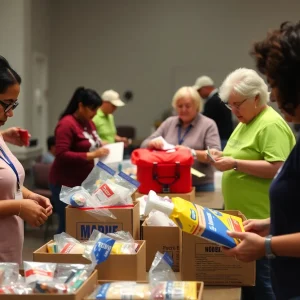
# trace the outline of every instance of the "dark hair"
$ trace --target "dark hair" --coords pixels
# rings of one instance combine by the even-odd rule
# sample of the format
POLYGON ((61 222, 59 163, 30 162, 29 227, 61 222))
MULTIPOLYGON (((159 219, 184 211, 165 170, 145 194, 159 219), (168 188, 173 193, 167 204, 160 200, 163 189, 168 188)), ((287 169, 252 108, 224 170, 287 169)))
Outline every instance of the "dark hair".
POLYGON ((55 136, 49 136, 47 139, 47 147, 49 151, 53 145, 54 147, 55 145, 55 136))
POLYGON ((99 96, 97 92, 91 89, 85 89, 84 87, 80 87, 75 90, 75 91, 68 105, 62 114, 60 118, 60 119, 67 115, 69 115, 75 113, 78 108, 80 101, 83 105, 92 109, 95 109, 102 105, 102 100, 100 96, 99 96))
POLYGON ((0 55, 0 94, 5 93, 9 86, 11 86, 17 83, 20 84, 21 84, 21 78, 17 72, 11 68, 11 67, 8 62, 4 57, 0 55))
POLYGON ((296 107, 300 104, 300 22, 293 24, 289 22, 285 22, 281 24, 280 28, 269 32, 264 40, 255 43, 251 55, 255 58, 257 67, 259 71, 267 76, 271 87, 275 87, 279 90, 277 95, 280 105, 286 112, 293 115, 296 107))

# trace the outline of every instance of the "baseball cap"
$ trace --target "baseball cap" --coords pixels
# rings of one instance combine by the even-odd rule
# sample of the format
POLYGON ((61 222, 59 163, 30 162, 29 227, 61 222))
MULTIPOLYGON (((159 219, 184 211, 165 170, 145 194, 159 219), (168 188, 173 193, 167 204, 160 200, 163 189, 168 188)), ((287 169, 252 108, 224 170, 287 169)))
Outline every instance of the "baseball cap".
POLYGON ((105 101, 112 103, 114 106, 119 107, 124 106, 125 104, 120 98, 119 94, 116 91, 112 90, 108 90, 104 92, 103 93, 101 96, 102 100, 105 101))
POLYGON ((198 78, 197 79, 193 87, 194 88, 197 90, 198 90, 203 87, 208 86, 213 86, 214 84, 213 80, 210 77, 206 76, 202 76, 198 78))

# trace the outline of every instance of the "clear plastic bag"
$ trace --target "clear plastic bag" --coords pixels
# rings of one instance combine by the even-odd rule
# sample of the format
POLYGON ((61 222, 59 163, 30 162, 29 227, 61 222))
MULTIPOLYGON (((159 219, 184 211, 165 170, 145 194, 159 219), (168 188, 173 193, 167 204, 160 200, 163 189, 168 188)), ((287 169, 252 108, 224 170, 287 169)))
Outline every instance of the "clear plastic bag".
POLYGON ((176 281, 176 277, 175 274, 172 269, 173 262, 170 256, 166 253, 163 254, 158 251, 156 254, 149 271, 149 280, 151 287, 156 286, 159 282, 168 281, 176 281))
POLYGON ((33 284, 38 281, 49 282, 53 281, 54 275, 55 270, 57 265, 56 263, 50 263, 32 262, 24 261, 24 269, 25 281, 27 285, 33 284))
POLYGON ((134 282, 130 282, 122 281, 123 282, 118 282, 106 283, 97 287, 95 291, 87 299, 108 299, 106 300, 115 299, 113 300, 122 299, 150 299, 150 292, 148 284, 143 284, 134 282))
POLYGON ((94 167, 93 169, 86 179, 82 182, 81 186, 86 190, 92 195, 99 187, 100 186, 109 179, 113 178, 116 172, 108 166, 103 163, 99 161, 94 167))
POLYGON ((88 241, 86 242, 83 256, 89 260, 91 261, 94 266, 103 262, 108 258, 114 245, 115 241, 114 239, 102 233, 97 230, 93 230, 93 231, 88 241))
POLYGON ((54 240, 57 246, 58 252, 59 253, 66 254, 70 253, 71 254, 83 254, 85 245, 79 241, 71 236, 63 232, 64 233, 54 235, 54 240))
POLYGON ((116 218, 107 207, 103 207, 103 206, 96 197, 89 194, 89 192, 82 187, 78 186, 71 188, 64 186, 62 186, 60 194, 60 200, 65 203, 69 205, 73 206, 86 211, 86 212, 91 214, 96 217, 98 216, 100 217, 104 216, 109 217, 116 219, 116 218))
POLYGON ((106 234, 116 240, 111 252, 113 254, 135 254, 139 246, 139 244, 135 243, 135 242, 132 236, 129 232, 121 231, 117 231, 119 232, 111 233, 106 234))
POLYGON ((19 265, 16 263, 0 263, 0 286, 6 286, 17 282, 19 277, 19 265))

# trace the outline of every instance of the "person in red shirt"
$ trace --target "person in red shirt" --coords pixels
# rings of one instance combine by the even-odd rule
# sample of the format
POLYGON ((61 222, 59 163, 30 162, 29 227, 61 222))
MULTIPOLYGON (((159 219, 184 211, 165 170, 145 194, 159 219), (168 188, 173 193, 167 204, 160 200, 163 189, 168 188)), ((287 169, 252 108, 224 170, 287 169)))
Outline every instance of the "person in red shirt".
POLYGON ((56 150, 56 156, 50 171, 49 181, 52 194, 52 199, 54 206, 59 218, 59 224, 58 233, 65 232, 65 204, 59 200, 59 196, 62 185, 69 187, 80 186, 92 170, 94 166, 94 159, 108 155, 109 150, 103 147, 92 120, 100 106, 102 105, 102 100, 98 94, 93 90, 81 87, 76 89, 68 105, 62 114, 55 130, 56 150))

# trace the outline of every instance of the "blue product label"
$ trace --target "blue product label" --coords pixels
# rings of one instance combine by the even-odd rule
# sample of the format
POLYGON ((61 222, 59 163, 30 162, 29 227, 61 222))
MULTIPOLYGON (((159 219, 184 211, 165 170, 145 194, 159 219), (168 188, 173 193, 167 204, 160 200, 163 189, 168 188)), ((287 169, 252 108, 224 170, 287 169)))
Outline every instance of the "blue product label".
POLYGON ((169 254, 166 252, 162 255, 164 256, 162 257, 165 262, 171 267, 173 266, 173 261, 169 254))
POLYGON ((106 261, 110 254, 112 248, 115 242, 115 240, 111 238, 105 237, 103 237, 99 239, 95 245, 92 251, 96 263, 99 264, 105 261, 106 261))
POLYGON ((95 229, 105 234, 109 233, 113 233, 115 232, 123 229, 123 225, 122 223, 116 224, 91 224, 81 223, 77 223, 77 231, 76 238, 80 240, 85 240, 89 239, 90 236, 94 229, 95 229), (78 234, 78 232, 79 233, 79 237, 78 234), (78 231, 79 228, 79 232, 78 231))
POLYGON ((141 185, 140 184, 139 182, 135 180, 131 177, 123 172, 119 172, 118 174, 119 176, 133 185, 137 188, 141 185))
POLYGON ((100 161, 97 163, 97 165, 98 167, 104 170, 111 175, 114 176, 116 172, 112 169, 100 161))
POLYGON ((109 283, 105 283, 107 284, 104 284, 100 286, 96 295, 96 299, 100 299, 105 300, 106 298, 107 292, 111 284, 109 283))
POLYGON ((227 247, 232 248, 236 246, 235 240, 231 237, 227 235, 227 233, 228 227, 223 223, 221 219, 218 218, 210 209, 204 208, 203 213, 204 211, 205 220, 206 224, 206 228, 202 235, 202 237, 206 238, 210 240, 214 241, 219 244, 223 245, 227 247))

